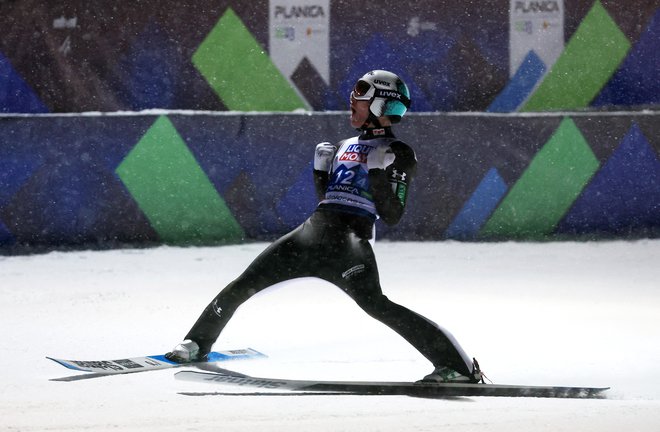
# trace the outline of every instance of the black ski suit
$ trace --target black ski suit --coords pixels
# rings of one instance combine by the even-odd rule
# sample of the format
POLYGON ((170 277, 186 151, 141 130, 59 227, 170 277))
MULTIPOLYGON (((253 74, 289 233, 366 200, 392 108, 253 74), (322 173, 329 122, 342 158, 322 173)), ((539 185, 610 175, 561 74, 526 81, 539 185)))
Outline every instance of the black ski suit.
POLYGON ((401 217, 405 206, 408 188, 416 168, 415 153, 410 147, 395 138, 390 128, 365 130, 360 136, 339 142, 331 172, 314 171, 314 179, 321 201, 314 213, 300 226, 273 243, 258 256, 241 275, 221 291, 205 309, 186 337, 198 343, 202 355, 208 352, 238 307, 256 293, 279 282, 302 277, 318 277, 334 284, 351 297, 367 314, 387 325, 410 343, 436 367, 447 366, 465 375, 472 374, 472 362, 449 333, 431 321, 412 311, 391 301, 382 293, 375 257, 369 241, 372 237, 374 222, 379 215, 387 224, 396 224, 401 217), (385 169, 365 169, 369 151, 380 145, 391 146, 395 161, 385 169))

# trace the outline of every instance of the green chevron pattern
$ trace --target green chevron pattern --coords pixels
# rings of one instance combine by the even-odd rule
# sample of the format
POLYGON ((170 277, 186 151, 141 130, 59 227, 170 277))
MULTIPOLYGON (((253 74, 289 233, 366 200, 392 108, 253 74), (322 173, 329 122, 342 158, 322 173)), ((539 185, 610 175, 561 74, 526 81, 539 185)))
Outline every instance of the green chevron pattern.
POLYGON ((240 241, 245 236, 242 229, 225 203, 207 177, 169 119, 162 115, 154 123, 117 168, 116 172, 163 241, 173 244, 240 241))
POLYGON ((587 107, 598 94, 624 59, 632 45, 609 15, 599 0, 594 5, 581 24, 548 74, 520 111, 535 111, 579 109, 587 107))
POLYGON ((193 55, 192 62, 223 102, 229 110, 248 111, 290 111, 307 107, 305 103, 287 80, 272 62, 268 55, 232 9, 228 8, 219 21, 193 55))
POLYGON ((555 227, 570 207, 599 167, 599 162, 572 119, 566 118, 562 122, 555 133, 534 158, 527 169, 505 197, 481 231, 480 236, 486 238, 538 238, 552 233, 555 227))

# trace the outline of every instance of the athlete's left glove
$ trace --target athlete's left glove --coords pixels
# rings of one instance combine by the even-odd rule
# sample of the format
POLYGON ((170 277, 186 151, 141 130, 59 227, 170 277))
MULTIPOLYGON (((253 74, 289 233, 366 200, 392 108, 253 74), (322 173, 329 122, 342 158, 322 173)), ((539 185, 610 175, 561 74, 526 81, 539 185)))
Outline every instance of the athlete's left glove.
POLYGON ((324 142, 317 144, 314 159, 314 170, 329 172, 331 167, 332 161, 334 157, 337 150, 337 147, 328 142, 324 142))
POLYGON ((390 146, 388 145, 381 145, 376 147, 370 151, 367 157, 367 165, 369 170, 376 169, 385 169, 394 162, 395 156, 390 146))

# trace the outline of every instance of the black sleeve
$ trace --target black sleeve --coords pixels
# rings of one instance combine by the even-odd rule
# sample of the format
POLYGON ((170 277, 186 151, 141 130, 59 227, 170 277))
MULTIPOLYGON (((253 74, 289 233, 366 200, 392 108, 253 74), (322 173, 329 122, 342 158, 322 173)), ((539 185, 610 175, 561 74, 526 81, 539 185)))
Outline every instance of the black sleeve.
POLYGON ((313 175, 315 188, 317 195, 318 200, 321 201, 324 199, 325 193, 328 185, 329 179, 329 173, 327 172, 317 170, 313 170, 313 175))
POLYGON ((402 142, 398 141, 390 145, 395 156, 394 162, 384 170, 380 169, 373 169, 369 171, 369 180, 374 201, 377 211, 383 221, 389 225, 394 225, 399 221, 403 214, 406 204, 409 187, 416 170, 416 157, 414 151, 409 146, 402 142))

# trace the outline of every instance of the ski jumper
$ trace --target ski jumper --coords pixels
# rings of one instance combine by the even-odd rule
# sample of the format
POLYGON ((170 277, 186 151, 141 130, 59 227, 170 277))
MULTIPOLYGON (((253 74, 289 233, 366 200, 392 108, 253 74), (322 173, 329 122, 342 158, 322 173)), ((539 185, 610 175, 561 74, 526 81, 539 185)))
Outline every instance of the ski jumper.
POLYGON ((416 170, 416 159, 413 149, 393 136, 390 127, 363 130, 361 135, 338 142, 330 173, 314 170, 314 181, 321 200, 317 208, 305 222, 267 247, 247 268, 241 275, 221 291, 205 309, 186 337, 199 345, 201 354, 207 354, 225 326, 240 305, 256 293, 279 282, 304 277, 317 277, 336 285, 354 300, 367 314, 383 323, 399 334, 437 367, 446 366, 466 375, 472 374, 472 361, 464 352, 450 333, 418 314, 389 300, 382 292, 375 257, 369 240, 373 238, 374 222, 379 216, 387 224, 396 224, 404 211, 409 186, 416 170), (368 154, 378 146, 389 146, 394 155, 394 161, 385 169, 367 169, 368 154))

